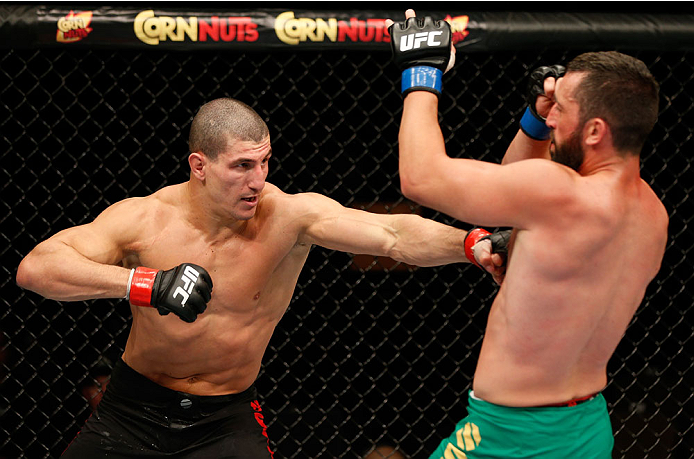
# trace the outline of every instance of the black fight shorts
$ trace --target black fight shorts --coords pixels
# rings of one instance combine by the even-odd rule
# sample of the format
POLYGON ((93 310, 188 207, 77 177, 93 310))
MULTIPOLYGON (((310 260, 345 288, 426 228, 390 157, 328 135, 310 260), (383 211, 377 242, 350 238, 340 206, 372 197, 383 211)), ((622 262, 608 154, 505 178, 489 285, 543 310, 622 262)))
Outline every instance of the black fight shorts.
POLYGON ((255 386, 237 394, 217 396, 199 396, 171 390, 155 383, 137 372, 120 359, 116 364, 109 383, 102 399, 95 411, 61 457, 65 459, 128 458, 151 458, 210 459, 233 458, 243 459, 272 458, 265 425, 255 386))

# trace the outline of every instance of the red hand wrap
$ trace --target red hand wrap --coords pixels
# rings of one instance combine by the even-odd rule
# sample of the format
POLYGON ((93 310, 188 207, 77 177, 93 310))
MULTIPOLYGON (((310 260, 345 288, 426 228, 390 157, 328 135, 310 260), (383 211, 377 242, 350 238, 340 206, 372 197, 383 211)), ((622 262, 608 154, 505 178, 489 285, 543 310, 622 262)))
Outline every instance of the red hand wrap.
POLYGON ((472 263, 480 268, 483 268, 476 260, 473 253, 472 249, 475 244, 482 238, 487 235, 492 234, 491 233, 481 228, 476 228, 469 231, 465 238, 464 243, 464 251, 466 256, 472 263))
POLYGON ((151 300, 152 290, 155 278, 159 270, 143 267, 137 267, 131 280, 129 301, 132 305, 139 306, 145 306, 152 307, 151 300))

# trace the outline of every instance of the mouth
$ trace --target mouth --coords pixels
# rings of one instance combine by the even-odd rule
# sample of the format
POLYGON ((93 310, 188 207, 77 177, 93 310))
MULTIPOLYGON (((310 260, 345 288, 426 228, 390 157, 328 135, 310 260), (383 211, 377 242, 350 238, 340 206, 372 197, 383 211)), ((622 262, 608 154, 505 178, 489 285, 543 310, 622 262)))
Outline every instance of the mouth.
POLYGON ((256 204, 258 200, 258 197, 256 196, 252 196, 250 197, 245 197, 241 198, 241 200, 249 204, 256 204))

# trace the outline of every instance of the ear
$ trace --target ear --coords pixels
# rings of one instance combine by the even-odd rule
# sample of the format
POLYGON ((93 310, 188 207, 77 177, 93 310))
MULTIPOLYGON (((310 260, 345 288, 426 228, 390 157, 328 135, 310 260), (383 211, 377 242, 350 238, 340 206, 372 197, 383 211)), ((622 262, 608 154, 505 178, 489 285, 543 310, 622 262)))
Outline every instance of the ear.
POLYGON ((206 172, 205 167, 208 161, 208 159, 204 153, 200 152, 194 152, 189 155, 188 160, 191 170, 191 174, 199 180, 204 181, 206 172))
POLYGON ((601 118, 592 118, 585 123, 583 130, 583 138, 586 145, 594 147, 608 139, 610 134, 608 124, 601 118))

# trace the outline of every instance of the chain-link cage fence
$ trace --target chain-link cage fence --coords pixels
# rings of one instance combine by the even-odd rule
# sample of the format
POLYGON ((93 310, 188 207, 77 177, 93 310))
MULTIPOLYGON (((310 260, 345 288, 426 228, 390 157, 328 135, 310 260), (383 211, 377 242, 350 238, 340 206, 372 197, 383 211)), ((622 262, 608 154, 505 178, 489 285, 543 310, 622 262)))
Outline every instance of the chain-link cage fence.
MULTIPOLYGON (((387 52, 234 53, 32 49, 7 51, 0 59, 0 83, 2 162, 2 287, 0 320, 2 360, 0 457, 58 457, 92 411, 90 403, 121 353, 129 330, 130 310, 126 301, 55 302, 16 287, 14 276, 20 260, 39 242, 64 228, 90 221, 108 205, 127 197, 140 196, 188 178, 187 135, 192 116, 205 101, 228 95, 250 104, 269 122, 274 152, 268 181, 291 193, 313 191, 328 195, 344 205, 375 211, 405 210, 463 228, 468 226, 403 199, 398 185, 397 139, 402 103, 399 87, 400 75, 387 52)), ((466 264, 420 269, 314 247, 300 277, 291 306, 272 337, 257 384, 273 449, 280 458, 359 458, 381 443, 397 446, 407 457, 426 458, 463 415, 488 311, 497 287, 477 269, 466 264)), ((609 365, 609 384, 605 390, 615 434, 614 458, 688 458, 694 455, 692 404, 693 357, 691 339, 694 317, 692 305, 692 205, 689 198, 694 182, 691 166, 694 85, 691 53, 666 51, 629 53, 643 59, 661 84, 660 118, 643 151, 643 177, 663 200, 671 217, 669 242, 662 268, 609 365)), ((516 130, 524 108, 523 94, 528 72, 540 65, 565 62, 582 50, 531 52, 459 53, 455 69, 446 76, 439 110, 449 153, 498 163, 516 130)))

